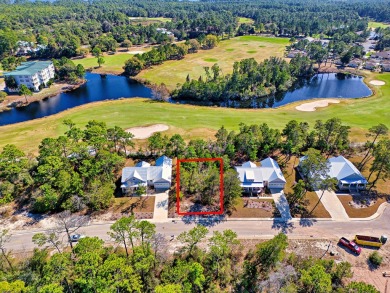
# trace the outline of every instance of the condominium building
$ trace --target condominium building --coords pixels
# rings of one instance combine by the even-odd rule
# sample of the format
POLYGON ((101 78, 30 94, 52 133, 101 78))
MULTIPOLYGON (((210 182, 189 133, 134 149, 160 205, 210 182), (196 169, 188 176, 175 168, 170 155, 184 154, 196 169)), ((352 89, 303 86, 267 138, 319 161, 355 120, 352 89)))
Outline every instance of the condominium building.
MULTIPOLYGON (((5 77, 12 76, 15 80, 18 86, 18 87, 22 84, 35 91, 39 91, 42 87, 46 87, 50 79, 54 78, 55 71, 54 67, 53 62, 49 61, 30 61, 28 62, 23 62, 13 71, 5 73, 4 74, 5 77)), ((8 91, 13 92, 17 92, 19 88, 7 88, 8 91)))

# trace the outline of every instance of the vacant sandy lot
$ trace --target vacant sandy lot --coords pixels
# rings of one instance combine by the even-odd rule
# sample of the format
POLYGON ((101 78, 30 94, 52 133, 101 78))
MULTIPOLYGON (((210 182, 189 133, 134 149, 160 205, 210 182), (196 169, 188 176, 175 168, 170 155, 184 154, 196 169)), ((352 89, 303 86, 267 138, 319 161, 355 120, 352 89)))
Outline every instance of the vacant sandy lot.
POLYGON ((297 110, 302 111, 309 112, 316 111, 316 108, 321 107, 327 107, 329 104, 334 103, 340 103, 340 101, 339 100, 331 99, 326 99, 322 100, 306 103, 300 105, 296 107, 297 110))
POLYGON ((373 85, 380 86, 385 85, 385 82, 377 80, 373 80, 369 82, 369 83, 373 85))
POLYGON ((154 133, 168 130, 169 128, 167 125, 163 124, 154 124, 156 125, 152 125, 143 127, 135 127, 127 129, 125 130, 133 134, 135 139, 145 139, 149 137, 154 133))

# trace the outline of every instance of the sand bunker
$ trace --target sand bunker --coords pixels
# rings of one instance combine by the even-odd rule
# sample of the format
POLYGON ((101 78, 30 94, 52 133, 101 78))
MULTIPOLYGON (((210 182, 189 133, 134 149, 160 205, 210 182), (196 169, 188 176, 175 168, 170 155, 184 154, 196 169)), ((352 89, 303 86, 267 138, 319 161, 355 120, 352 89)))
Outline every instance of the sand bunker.
POLYGON ((145 52, 143 51, 132 51, 128 52, 128 54, 142 54, 145 52))
POLYGON ((127 132, 131 132, 134 136, 135 139, 145 139, 151 136, 153 133, 158 132, 164 131, 169 129, 169 127, 167 125, 163 124, 154 124, 156 125, 152 125, 143 127, 135 127, 127 129, 126 130, 127 132))
POLYGON ((385 82, 377 80, 373 80, 369 82, 369 83, 373 85, 380 86, 385 85, 385 82))
POLYGON ((296 107, 297 110, 302 111, 308 111, 306 112, 316 111, 316 108, 321 107, 326 107, 331 103, 340 103, 340 101, 339 100, 331 99, 323 99, 325 100, 320 100, 308 103, 305 103, 300 105, 296 107))

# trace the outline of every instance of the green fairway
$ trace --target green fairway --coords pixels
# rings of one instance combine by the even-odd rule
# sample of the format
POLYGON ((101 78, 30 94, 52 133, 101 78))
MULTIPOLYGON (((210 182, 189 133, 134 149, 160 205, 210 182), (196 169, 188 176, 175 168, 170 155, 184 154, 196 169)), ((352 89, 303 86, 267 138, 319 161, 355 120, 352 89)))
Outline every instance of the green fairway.
POLYGON ((369 28, 380 28, 378 27, 382 28, 385 28, 390 26, 390 24, 383 23, 379 22, 369 22, 368 25, 369 28))
POLYGON ((204 61, 209 62, 215 62, 213 63, 218 62, 218 59, 212 58, 211 58, 205 58, 204 61))
POLYGON ((167 61, 160 65, 152 67, 143 71, 137 75, 137 78, 149 81, 156 84, 165 83, 170 90, 176 89, 177 83, 183 83, 188 75, 192 78, 197 78, 201 75, 204 75, 204 66, 212 67, 211 61, 218 64, 224 74, 232 72, 234 62, 247 58, 252 58, 261 61, 272 56, 284 57, 285 47, 289 42, 287 38, 275 38, 255 36, 242 36, 226 40, 221 41, 216 48, 209 50, 201 50, 194 54, 188 54, 181 60, 175 60, 167 61))
POLYGON ((390 127, 390 74, 369 74, 368 80, 376 79, 385 81, 387 85, 375 88, 377 92, 373 97, 362 99, 341 99, 341 104, 335 104, 325 108, 321 108, 314 112, 301 112, 296 110, 295 106, 303 102, 288 105, 278 109, 238 109, 211 107, 204 107, 154 102, 147 99, 130 99, 89 104, 45 118, 18 124, 0 127, 0 148, 7 144, 15 144, 26 152, 36 152, 39 143, 43 138, 57 136, 64 133, 65 128, 62 124, 63 119, 71 119, 79 126, 83 126, 90 120, 104 121, 110 126, 117 125, 124 128, 159 123, 167 124, 171 127, 166 133, 170 134, 179 133, 186 139, 201 137, 205 138, 212 137, 217 129, 223 125, 230 130, 237 130, 240 122, 250 124, 266 122, 269 126, 282 129, 289 120, 308 121, 312 127, 317 118, 324 120, 334 117, 338 117, 347 125, 352 126, 351 133, 352 141, 364 142, 366 140, 365 133, 371 126, 382 123, 390 127))
POLYGON ((253 24, 254 22, 254 20, 249 18, 243 17, 239 17, 238 19, 238 23, 241 24, 245 23, 246 24, 253 24))
MULTIPOLYGON (((123 71, 123 67, 126 61, 130 59, 134 54, 147 51, 148 50, 144 48, 140 48, 134 47, 127 52, 117 53, 113 55, 103 55, 105 62, 100 68, 94 69, 94 72, 100 72, 117 74, 121 74, 123 71)), ((90 68, 94 68, 98 66, 97 58, 93 57, 89 57, 85 58, 72 60, 76 64, 82 64, 86 69, 90 68)))

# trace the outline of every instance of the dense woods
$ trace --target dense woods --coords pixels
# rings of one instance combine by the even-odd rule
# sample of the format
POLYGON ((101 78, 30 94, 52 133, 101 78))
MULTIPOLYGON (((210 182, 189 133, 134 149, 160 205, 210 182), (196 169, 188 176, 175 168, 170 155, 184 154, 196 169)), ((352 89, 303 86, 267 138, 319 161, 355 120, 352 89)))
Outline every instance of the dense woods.
MULTIPOLYGON (((146 221, 137 221, 132 217, 123 217, 112 225, 108 235, 119 247, 105 246, 103 240, 96 237, 88 237, 80 239, 77 245, 59 239, 59 230, 34 235, 33 240, 37 246, 32 255, 17 262, 11 252, 3 247, 8 240, 8 231, 1 229, 0 236, 1 259, 0 266, 0 291, 16 293, 27 292, 49 293, 74 292, 127 292, 185 293, 206 292, 210 293, 221 292, 300 292, 379 293, 374 286, 360 282, 347 283, 346 279, 352 277, 351 263, 300 256, 286 251, 288 244, 287 236, 281 233, 271 239, 249 247, 237 239, 237 234, 231 230, 215 231, 206 239, 208 229, 203 226, 197 226, 178 235, 177 239, 181 246, 175 249, 173 254, 167 253, 170 247, 169 242, 162 234, 156 233, 155 225, 146 221)), ((70 219, 66 213, 57 218, 58 230, 66 223, 83 221, 82 217, 70 219)))
POLYGON ((104 51, 113 51, 119 46, 128 47, 132 45, 153 44, 165 44, 172 41, 172 36, 156 29, 161 26, 172 32, 178 40, 192 39, 204 35, 212 34, 222 38, 257 32, 270 33, 283 36, 305 36, 317 34, 332 36, 341 30, 349 32, 364 31, 367 27, 367 18, 383 21, 389 21, 389 6, 387 0, 378 2, 354 0, 342 4, 332 1, 308 1, 298 0, 287 2, 280 0, 269 3, 269 1, 151 1, 132 0, 96 1, 64 0, 50 2, 38 1, 37 2, 2 0, 0 4, 0 56, 3 57, 15 53, 18 41, 32 42, 34 48, 40 48, 31 55, 42 58, 51 58, 70 57, 87 53, 96 47, 104 51), (132 22, 131 17, 164 17, 173 19, 163 23, 151 23, 143 25, 132 22), (243 24, 239 26, 238 17, 245 17, 253 19, 254 25, 243 24))
MULTIPOLYGON (((107 209, 112 203, 121 169, 124 165, 127 156, 137 160, 154 159, 162 155, 181 158, 223 158, 226 185, 231 187, 225 191, 225 209, 228 214, 239 194, 236 172, 230 168, 247 160, 255 161, 271 156, 276 157, 282 168, 293 155, 300 156, 314 149, 323 157, 350 152, 349 137, 349 127, 345 125, 337 117, 325 121, 318 120, 312 127, 306 122, 291 121, 281 130, 271 128, 266 123, 259 125, 240 124, 237 132, 222 127, 216 132, 214 140, 193 139, 187 142, 178 133, 169 137, 158 132, 149 137, 145 148, 133 149, 132 135, 119 127, 108 127, 102 122, 90 121, 83 129, 76 127, 72 121, 63 121, 68 128, 65 134, 56 138, 45 138, 39 146, 39 153, 37 157, 26 154, 12 145, 6 145, 0 153, 0 205, 14 201, 32 211, 42 213, 66 210, 77 211, 86 210, 90 212, 107 209)), ((359 165, 359 169, 367 168, 367 162, 373 159, 370 171, 369 180, 373 189, 379 180, 386 180, 390 175, 389 141, 386 137, 389 128, 381 124, 370 129, 365 147, 365 156, 359 165)), ((214 189, 218 172, 214 169, 210 169, 206 177, 192 178, 191 167, 183 176, 192 194, 203 192, 205 188, 214 189), (201 183, 209 179, 209 185, 201 183)))

